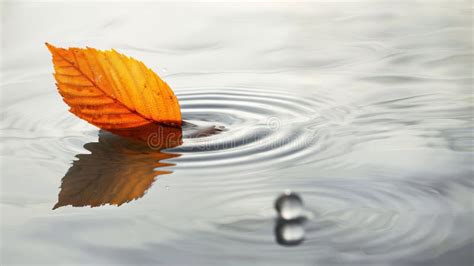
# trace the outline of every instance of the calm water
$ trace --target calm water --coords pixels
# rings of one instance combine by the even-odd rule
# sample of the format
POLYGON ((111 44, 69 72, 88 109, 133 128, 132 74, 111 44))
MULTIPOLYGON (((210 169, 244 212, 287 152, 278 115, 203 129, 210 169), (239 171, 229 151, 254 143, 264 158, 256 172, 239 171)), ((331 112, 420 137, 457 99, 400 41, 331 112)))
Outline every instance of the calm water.
MULTIPOLYGON (((474 230, 473 191, 473 73, 472 10, 470 1, 456 2, 371 1, 355 3, 221 4, 167 4, 135 3, 73 4, 51 3, 4 4, 2 8, 1 159, 1 264, 46 264, 273 265, 366 265, 472 265, 474 230), (103 132, 70 114, 55 89, 50 55, 44 44, 45 40, 57 46, 90 46, 104 49, 113 48, 143 61, 169 83, 180 100, 184 120, 190 123, 183 129, 183 145, 160 151, 103 132), (304 242, 285 247, 279 240, 274 201, 286 188, 298 192, 305 203, 304 242)), ((297 225, 289 225, 294 236, 300 233, 297 225)))

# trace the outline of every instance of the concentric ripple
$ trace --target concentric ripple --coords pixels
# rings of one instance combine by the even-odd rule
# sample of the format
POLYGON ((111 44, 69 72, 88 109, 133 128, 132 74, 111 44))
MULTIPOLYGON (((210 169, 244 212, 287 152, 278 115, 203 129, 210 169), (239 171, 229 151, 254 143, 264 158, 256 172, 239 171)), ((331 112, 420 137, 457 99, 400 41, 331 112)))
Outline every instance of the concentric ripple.
POLYGON ((343 121, 351 114, 352 110, 349 106, 339 106, 325 95, 299 95, 272 90, 249 88, 220 88, 197 88, 177 90, 183 115, 183 120, 200 128, 202 135, 184 129, 184 142, 182 146, 172 149, 173 152, 184 153, 182 157, 175 159, 180 169, 192 169, 208 167, 215 171, 235 171, 237 167, 247 173, 278 168, 311 160, 320 159, 330 155, 329 147, 333 144, 330 139, 338 126, 337 121, 343 121), (211 131, 218 134, 207 134, 211 131))
MULTIPOLYGON (((307 180, 301 184, 292 183, 304 200, 307 209, 310 213, 306 226, 305 242, 296 249, 283 249, 274 243, 276 237, 272 231, 276 223, 276 214, 271 203, 276 199, 275 187, 286 185, 277 182, 264 186, 250 186, 224 189, 217 195, 208 197, 203 205, 191 215, 186 213, 180 213, 182 220, 190 219, 197 225, 209 220, 214 222, 209 226, 201 227, 189 237, 169 243, 165 246, 152 246, 157 249, 163 248, 174 254, 182 252, 211 261, 224 257, 232 259, 259 249, 255 257, 263 260, 269 256, 285 265, 293 263, 302 263, 311 259, 328 264, 347 263, 376 264, 391 261, 399 261, 405 258, 416 258, 421 261, 434 258, 458 246, 462 246, 472 240, 472 235, 450 235, 454 228, 466 230, 470 227, 470 212, 465 212, 462 207, 452 200, 453 193, 465 198, 471 191, 465 188, 466 176, 440 184, 429 182, 361 180, 359 183, 352 180, 307 180), (245 210, 263 210, 257 214, 245 210), (237 209, 240 215, 235 215, 237 209)), ((169 225, 174 231, 186 230, 178 225, 169 225)), ((158 217, 151 224, 164 223, 158 217)), ((194 198, 195 202, 201 198, 194 198)))

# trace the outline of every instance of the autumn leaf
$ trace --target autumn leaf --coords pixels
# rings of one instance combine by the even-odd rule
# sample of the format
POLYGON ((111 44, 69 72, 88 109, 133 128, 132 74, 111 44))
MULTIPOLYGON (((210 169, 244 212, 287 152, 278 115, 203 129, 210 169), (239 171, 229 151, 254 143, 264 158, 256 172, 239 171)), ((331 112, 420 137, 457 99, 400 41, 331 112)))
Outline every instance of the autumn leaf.
MULTIPOLYGON (((91 153, 75 155, 77 159, 73 164, 63 178, 57 202, 53 209, 69 205, 77 207, 87 206, 95 207, 107 204, 119 206, 123 204, 143 197, 158 176, 172 172, 155 168, 174 165, 160 161, 179 156, 175 153, 166 153, 154 150, 142 142, 131 140, 101 131, 97 142, 88 143, 83 147, 91 153)), ((173 139, 177 141, 160 141, 167 144, 159 148, 170 148, 180 144, 180 128, 167 127, 162 130, 163 134, 159 135, 160 139, 173 139)))
MULTIPOLYGON (((70 112, 92 124, 100 128, 119 134, 125 132, 134 132, 129 130, 136 128, 149 130, 154 128, 156 124, 180 127, 182 123, 179 102, 170 87, 151 70, 139 61, 119 53, 114 50, 102 51, 91 48, 72 48, 66 49, 54 47, 52 44, 45 43, 52 55, 58 91, 62 95, 64 102, 70 106, 70 112)), ((141 130, 136 131, 144 134, 141 130)))

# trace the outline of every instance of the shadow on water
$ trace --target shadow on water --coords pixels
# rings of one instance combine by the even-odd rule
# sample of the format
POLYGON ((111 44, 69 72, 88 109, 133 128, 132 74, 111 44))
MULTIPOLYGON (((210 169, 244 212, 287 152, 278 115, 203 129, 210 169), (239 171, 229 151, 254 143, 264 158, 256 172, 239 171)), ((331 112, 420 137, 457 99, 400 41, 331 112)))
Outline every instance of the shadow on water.
POLYGON ((114 134, 100 130, 98 142, 85 143, 84 148, 88 150, 91 154, 76 154, 76 160, 62 179, 61 189, 58 197, 58 201, 52 209, 70 205, 77 207, 88 206, 95 207, 107 204, 119 206, 123 204, 142 197, 159 175, 173 173, 160 168, 175 164, 161 162, 164 160, 180 156, 180 154, 162 152, 163 149, 175 147, 182 144, 182 133, 180 128, 156 126, 155 124, 152 128, 136 128, 132 130, 115 131, 114 134))

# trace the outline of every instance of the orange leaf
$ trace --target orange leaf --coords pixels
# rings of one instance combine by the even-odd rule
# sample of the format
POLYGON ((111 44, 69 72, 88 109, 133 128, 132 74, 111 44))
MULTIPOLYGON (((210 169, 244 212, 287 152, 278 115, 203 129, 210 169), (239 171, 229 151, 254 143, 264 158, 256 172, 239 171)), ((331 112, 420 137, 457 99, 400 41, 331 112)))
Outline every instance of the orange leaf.
POLYGON ((55 73, 54 75, 58 89, 64 100, 70 107, 70 112, 92 124, 100 128, 119 133, 125 130, 136 128, 142 128, 151 129, 156 123, 170 126, 181 126, 181 115, 178 100, 168 85, 163 81, 150 69, 141 62, 112 50, 108 51, 102 51, 91 48, 72 48, 66 49, 58 48, 46 43, 46 45, 52 54, 55 73))

